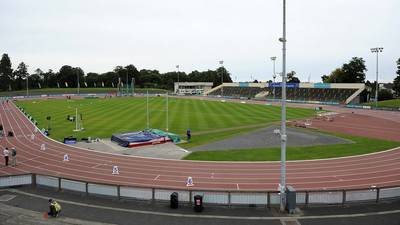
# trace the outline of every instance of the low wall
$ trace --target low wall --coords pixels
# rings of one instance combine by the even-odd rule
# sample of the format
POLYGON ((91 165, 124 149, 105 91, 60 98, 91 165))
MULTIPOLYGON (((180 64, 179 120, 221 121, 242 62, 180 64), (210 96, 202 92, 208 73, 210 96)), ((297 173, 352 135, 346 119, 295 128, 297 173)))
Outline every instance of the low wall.
MULTIPOLYGON (((137 187, 88 182, 81 180, 76 180, 37 174, 22 174, 24 175, 0 176, 0 188, 5 188, 25 185, 40 186, 52 188, 56 190, 66 190, 85 193, 88 195, 97 195, 113 197, 119 199, 127 198, 132 199, 158 201, 168 201, 172 192, 178 192, 180 202, 191 204, 195 195, 202 195, 204 203, 230 206, 233 205, 256 205, 263 206, 280 205, 279 191, 227 191, 197 190, 192 187, 185 190, 178 190, 165 188, 145 187, 137 187)), ((400 198, 400 187, 395 187, 372 187, 368 189, 325 190, 320 190, 300 191, 296 192, 296 200, 298 205, 329 204, 343 204, 355 202, 377 202, 388 199, 400 198)))

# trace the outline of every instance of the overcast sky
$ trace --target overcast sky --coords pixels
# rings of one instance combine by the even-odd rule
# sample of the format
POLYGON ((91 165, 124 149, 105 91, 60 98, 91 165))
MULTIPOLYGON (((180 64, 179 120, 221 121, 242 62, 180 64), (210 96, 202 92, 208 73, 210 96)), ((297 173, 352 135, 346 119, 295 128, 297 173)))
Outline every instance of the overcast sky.
MULTIPOLYGON (((58 70, 63 65, 79 66, 86 72, 106 72, 118 65, 134 64, 138 69, 156 69, 162 72, 173 71, 178 63, 183 71, 214 69, 218 66, 218 61, 223 59, 225 67, 232 73, 232 78, 241 81, 250 80, 250 76, 263 81, 271 79, 272 69, 271 56, 278 56, 276 71, 281 71, 281 43, 277 41, 282 32, 282 0, 167 0, 0 0, 0 53, 9 53, 14 68, 22 61, 29 65, 29 71, 33 72, 36 68, 58 70)), ((355 56, 364 58, 368 69, 367 79, 375 80, 375 55, 370 52, 371 47, 384 47, 384 51, 380 56, 380 80, 391 81, 395 78, 395 62, 400 56, 400 0, 287 0, 287 27, 288 33, 287 69, 296 71, 302 81, 307 81, 310 75, 312 81, 321 81, 320 76, 329 73, 355 56)))

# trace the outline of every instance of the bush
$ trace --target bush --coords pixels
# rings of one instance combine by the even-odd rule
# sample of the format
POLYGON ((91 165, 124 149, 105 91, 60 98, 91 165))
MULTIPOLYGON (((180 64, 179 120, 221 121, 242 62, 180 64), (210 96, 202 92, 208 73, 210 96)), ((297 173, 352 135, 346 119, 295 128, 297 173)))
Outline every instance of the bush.
POLYGON ((393 99, 393 95, 391 91, 390 90, 382 89, 384 90, 380 90, 378 94, 378 101, 390 100, 393 99))

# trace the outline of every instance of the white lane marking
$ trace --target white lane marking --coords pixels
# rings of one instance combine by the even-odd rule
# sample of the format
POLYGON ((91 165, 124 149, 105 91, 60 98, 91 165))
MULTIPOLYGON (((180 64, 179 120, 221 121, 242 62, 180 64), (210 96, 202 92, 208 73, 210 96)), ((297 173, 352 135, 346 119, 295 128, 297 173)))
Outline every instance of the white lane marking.
MULTIPOLYGON (((318 219, 341 218, 352 218, 369 216, 382 215, 395 214, 400 213, 400 210, 396 210, 376 212, 363 213, 349 214, 330 215, 314 216, 298 216, 276 217, 267 217, 259 216, 261 217, 230 216, 210 215, 188 214, 184 214, 165 212, 160 212, 140 210, 110 207, 97 205, 88 204, 66 200, 59 199, 58 202, 79 206, 95 208, 115 211, 135 213, 142 214, 154 215, 165 216, 177 217, 198 218, 206 218, 223 219, 246 220, 281 220, 318 219)), ((7 191, 20 194, 38 198, 47 200, 52 197, 49 196, 44 196, 25 192, 20 190, 14 189, 6 189, 7 191)))
POLYGON ((24 163, 29 161, 33 161, 41 157, 39 156, 38 156, 24 160, 21 161, 21 163, 24 163))
POLYGON ((237 188, 237 190, 241 189, 239 188, 239 184, 236 184, 237 188))
POLYGON ((97 164, 89 168, 98 168, 100 166, 105 166, 108 164, 101 163, 99 164, 97 164))
POLYGON ((161 175, 157 175, 154 179, 155 180, 157 180, 160 176, 161 175))

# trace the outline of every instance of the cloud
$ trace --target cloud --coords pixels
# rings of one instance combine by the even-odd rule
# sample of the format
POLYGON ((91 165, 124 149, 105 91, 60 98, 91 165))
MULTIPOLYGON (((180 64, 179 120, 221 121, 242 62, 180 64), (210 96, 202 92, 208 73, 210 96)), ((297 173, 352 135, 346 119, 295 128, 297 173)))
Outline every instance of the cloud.
MULTIPOLYGON (((260 80, 271 80, 272 64, 269 59, 273 55, 277 56, 277 71, 280 71, 281 46, 278 40, 282 31, 282 8, 281 1, 273 0, 251 0, 247 1, 209 0, 132 1, 124 0, 109 1, 103 0, 2 0, 0 3, 1 51, 9 53, 15 67, 20 61, 26 62, 32 71, 37 68, 58 70, 64 64, 81 67, 87 72, 105 72, 118 65, 133 64, 139 68, 153 68, 164 72, 173 70, 178 63, 185 72, 217 68, 219 60, 223 59, 228 70, 240 80, 249 80, 251 75, 260 80)), ((313 81, 320 81, 320 76, 330 72, 355 56, 362 57, 366 60, 368 69, 367 79, 375 79, 375 57, 370 51, 370 47, 385 46, 380 62, 381 80, 392 81, 395 75, 395 60, 400 57, 400 28, 400 16, 397 11, 400 7, 399 0, 338 0, 332 1, 305 0, 299 1, 287 0, 288 24, 288 70, 295 70, 302 80, 306 80, 310 74, 313 81)))

